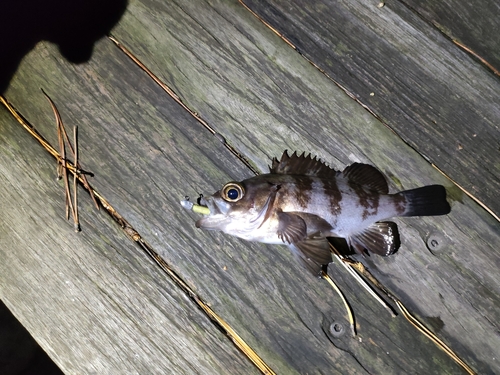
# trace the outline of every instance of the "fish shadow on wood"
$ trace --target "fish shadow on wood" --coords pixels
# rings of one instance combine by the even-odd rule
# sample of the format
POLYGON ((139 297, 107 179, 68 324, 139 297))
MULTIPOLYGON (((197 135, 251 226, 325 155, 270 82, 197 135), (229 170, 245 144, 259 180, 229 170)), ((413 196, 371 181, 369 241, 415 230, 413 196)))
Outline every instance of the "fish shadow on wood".
POLYGON ((104 2, 97 0, 77 0, 73 1, 55 0, 42 1, 32 0, 23 1, 7 0, 2 3, 2 9, 0 13, 0 67, 0 94, 4 93, 11 79, 24 56, 40 41, 48 41, 58 45, 61 54, 69 61, 73 63, 82 63, 89 60, 92 54, 94 43, 108 33, 120 19, 127 7, 127 0, 112 0, 104 2))

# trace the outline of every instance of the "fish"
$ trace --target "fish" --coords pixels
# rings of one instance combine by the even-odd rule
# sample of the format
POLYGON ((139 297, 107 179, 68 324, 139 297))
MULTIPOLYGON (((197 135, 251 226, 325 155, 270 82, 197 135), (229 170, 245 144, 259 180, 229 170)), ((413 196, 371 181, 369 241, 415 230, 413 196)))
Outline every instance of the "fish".
POLYGON ((431 185, 390 194, 386 178, 376 167, 367 164, 355 163, 348 166, 341 172, 331 168, 316 156, 293 153, 290 157, 286 149, 280 159, 274 158, 267 174, 262 174, 240 181, 230 181, 208 198, 202 196, 199 202, 205 215, 194 224, 204 230, 218 231, 247 240, 271 244, 287 245, 298 262, 314 275, 320 276, 324 266, 332 261, 328 237, 344 238, 354 253, 387 256, 394 254, 400 246, 399 233, 396 223, 386 220, 393 217, 446 215, 452 210, 446 198, 446 189, 441 185, 431 185))

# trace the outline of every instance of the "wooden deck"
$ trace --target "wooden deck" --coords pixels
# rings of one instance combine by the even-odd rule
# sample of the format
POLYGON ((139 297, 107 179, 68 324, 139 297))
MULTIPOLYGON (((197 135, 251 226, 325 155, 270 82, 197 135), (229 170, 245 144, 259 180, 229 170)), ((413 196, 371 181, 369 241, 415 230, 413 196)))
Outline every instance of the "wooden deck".
POLYGON ((178 95, 185 106, 181 106, 109 38, 97 40, 90 61, 80 64, 69 63, 53 43, 42 41, 22 59, 12 78, 8 70, 0 82, 11 81, 3 96, 55 147, 58 143, 53 113, 40 88, 54 100, 68 129, 77 124, 82 167, 96 174, 89 182, 170 266, 196 297, 166 275, 104 210, 96 211, 82 188, 79 201, 82 232, 74 233, 72 223, 65 220, 63 184, 55 180, 56 162, 1 105, 0 116, 0 298, 66 374, 254 374, 261 372, 195 302, 198 297, 231 327, 276 374, 458 374, 467 372, 400 315, 393 318, 335 261, 328 270, 346 296, 356 316, 358 337, 326 335, 332 321, 347 326, 344 304, 327 283, 304 272, 284 247, 250 243, 219 233, 207 233, 194 228, 195 214, 183 210, 178 202, 187 195, 210 194, 227 181, 247 178, 253 173, 229 148, 236 150, 258 172, 266 172, 270 159, 287 149, 314 153, 338 170, 355 161, 373 164, 388 176, 392 192, 435 183, 446 185, 452 210, 449 216, 399 219, 402 247, 393 257, 360 259, 389 291, 481 375, 500 373, 500 220, 500 145, 499 10, 496 0, 482 0, 472 6, 449 0, 441 2, 392 1, 379 8, 379 1, 210 1, 173 1, 131 0, 110 34, 178 95))

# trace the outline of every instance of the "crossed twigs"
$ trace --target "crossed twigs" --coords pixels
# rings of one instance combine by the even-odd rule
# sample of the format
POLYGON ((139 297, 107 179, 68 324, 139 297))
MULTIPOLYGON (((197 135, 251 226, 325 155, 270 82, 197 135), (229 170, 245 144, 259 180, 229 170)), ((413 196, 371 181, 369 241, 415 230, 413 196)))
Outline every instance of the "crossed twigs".
MULTIPOLYGON (((97 194, 100 203, 115 221, 119 223, 129 237, 139 245, 171 278, 199 306, 216 325, 220 327, 239 349, 243 351, 252 362, 265 374, 275 374, 270 368, 237 334, 226 322, 216 314, 154 250, 109 203, 92 188, 88 182, 86 175, 94 176, 93 174, 82 169, 78 158, 78 130, 76 125, 73 129, 73 136, 74 148, 71 143, 59 113, 55 105, 48 95, 42 89, 43 93, 49 102, 55 115, 60 152, 54 149, 22 116, 19 112, 8 103, 4 97, 0 95, 0 103, 4 104, 12 114, 23 126, 26 130, 38 140, 47 151, 55 157, 58 163, 57 169, 58 179, 63 178, 65 186, 66 217, 69 221, 69 214, 71 210, 76 233, 81 230, 78 217, 77 194, 77 181, 81 182, 90 195, 98 211, 99 205, 95 195, 97 194), (73 198, 72 200, 68 173, 73 173, 73 198), (73 164, 66 158, 66 143, 73 157, 73 164)), ((395 312, 385 301, 378 296, 360 275, 364 276, 369 281, 396 304, 406 319, 460 365, 470 374, 476 373, 441 340, 430 330, 408 311, 401 301, 394 296, 366 269, 362 263, 344 257, 332 246, 333 254, 338 260, 359 283, 395 317, 395 312)), ((345 297, 327 273, 323 271, 322 275, 342 298, 348 314, 352 335, 356 335, 355 328, 354 315, 345 297)))
POLYGON ((95 197, 93 191, 88 182, 86 175, 93 177, 93 173, 89 172, 83 170, 78 159, 78 126, 73 126, 73 138, 74 148, 67 133, 59 112, 53 101, 42 88, 42 92, 49 102, 54 113, 56 124, 58 137, 59 153, 57 168, 57 179, 63 179, 65 187, 65 205, 66 219, 69 220, 70 212, 73 218, 75 232, 81 231, 81 227, 79 221, 77 197, 78 199, 78 181, 80 177, 82 183, 90 195, 97 209, 99 210, 99 206, 95 197), (69 180, 69 174, 71 170, 73 177, 73 194, 71 197, 71 188, 69 180), (66 154, 66 144, 73 158, 73 164, 68 160, 66 154))

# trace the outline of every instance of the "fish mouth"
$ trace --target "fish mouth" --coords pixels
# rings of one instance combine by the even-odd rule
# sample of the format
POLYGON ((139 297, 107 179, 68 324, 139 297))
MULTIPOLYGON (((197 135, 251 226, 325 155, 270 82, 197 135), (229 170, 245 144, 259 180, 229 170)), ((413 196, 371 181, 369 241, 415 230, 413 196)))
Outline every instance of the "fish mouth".
POLYGON ((200 201, 199 199, 199 204, 208 208, 210 212, 209 213, 206 217, 209 217, 222 214, 222 213, 218 206, 212 197, 207 198, 203 197, 201 197, 200 201))
POLYGON ((264 205, 258 212, 234 211, 230 202, 226 202, 220 197, 215 195, 207 198, 201 197, 199 204, 207 207, 209 211, 208 215, 195 222, 196 227, 206 230, 217 230, 226 232, 230 228, 232 234, 239 233, 250 232, 261 227, 265 221, 267 221, 272 214, 272 208, 276 197, 276 193, 280 187, 274 186, 264 205))
POLYGON ((223 213, 215 201, 211 198, 201 198, 200 205, 205 206, 209 209, 210 213, 207 215, 196 221, 195 226, 198 228, 206 230, 220 230, 224 227, 230 222, 230 218, 223 213))
POLYGON ((195 226, 198 228, 205 230, 222 230, 229 222, 228 218, 226 216, 222 215, 209 215, 211 216, 204 217, 196 221, 195 226))

